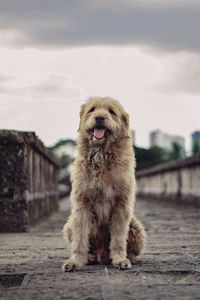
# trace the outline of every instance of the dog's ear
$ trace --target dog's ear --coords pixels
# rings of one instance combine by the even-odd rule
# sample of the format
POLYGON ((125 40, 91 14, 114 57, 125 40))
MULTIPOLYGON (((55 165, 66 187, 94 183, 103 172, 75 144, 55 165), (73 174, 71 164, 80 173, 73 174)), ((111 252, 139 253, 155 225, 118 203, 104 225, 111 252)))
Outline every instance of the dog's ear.
POLYGON ((80 113, 80 118, 81 118, 84 112, 86 104, 82 104, 81 106, 80 113))
POLYGON ((129 129, 129 114, 128 113, 124 111, 122 114, 122 121, 124 122, 126 129, 129 129))
POLYGON ((80 129, 81 119, 83 115, 85 110, 86 104, 82 104, 81 106, 80 113, 80 118, 78 131, 80 131, 80 129))

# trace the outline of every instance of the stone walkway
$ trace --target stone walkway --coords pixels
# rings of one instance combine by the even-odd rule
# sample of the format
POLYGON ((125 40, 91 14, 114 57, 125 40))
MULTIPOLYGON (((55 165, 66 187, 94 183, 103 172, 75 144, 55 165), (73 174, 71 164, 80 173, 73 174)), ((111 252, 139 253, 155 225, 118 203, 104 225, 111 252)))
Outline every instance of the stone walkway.
POLYGON ((109 266, 86 266, 84 271, 69 273, 62 273, 61 266, 67 255, 61 232, 66 216, 69 211, 69 199, 62 201, 60 211, 52 215, 50 219, 32 228, 29 233, 7 234, 0 234, 0 299, 28 300, 33 299, 85 299, 89 300, 96 299, 172 299, 191 300, 200 299, 200 211, 193 208, 175 206, 171 204, 160 203, 155 201, 138 200, 136 206, 137 215, 144 222, 148 235, 148 243, 145 252, 131 269, 126 271, 120 271, 109 266))

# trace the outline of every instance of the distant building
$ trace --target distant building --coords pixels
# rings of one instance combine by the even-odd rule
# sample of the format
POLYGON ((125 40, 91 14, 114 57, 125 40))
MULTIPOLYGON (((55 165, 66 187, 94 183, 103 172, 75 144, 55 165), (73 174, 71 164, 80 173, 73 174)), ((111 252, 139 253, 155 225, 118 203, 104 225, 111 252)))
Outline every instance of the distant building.
POLYGON ((192 151, 193 153, 198 152, 200 152, 200 131, 196 131, 192 133, 192 151))
POLYGON ((176 135, 172 135, 165 133, 160 130, 156 130, 151 132, 150 133, 150 147, 157 146, 164 148, 170 151, 170 149, 171 151, 174 143, 180 145, 183 150, 183 155, 185 152, 185 140, 183 137, 176 135))
POLYGON ((135 139, 136 137, 135 130, 131 129, 130 132, 133 142, 134 146, 135 144, 135 139))

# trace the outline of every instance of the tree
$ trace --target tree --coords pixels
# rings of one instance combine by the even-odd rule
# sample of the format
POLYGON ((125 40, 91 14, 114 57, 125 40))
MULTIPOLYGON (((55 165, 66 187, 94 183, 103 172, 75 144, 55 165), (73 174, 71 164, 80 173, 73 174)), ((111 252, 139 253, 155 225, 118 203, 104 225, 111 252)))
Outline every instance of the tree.
POLYGON ((170 152, 170 159, 180 159, 184 157, 184 150, 182 146, 178 143, 174 142, 173 144, 172 142, 172 150, 170 152))
POLYGON ((76 141, 71 139, 60 139, 59 141, 54 144, 54 145, 49 148, 52 150, 54 150, 60 147, 61 146, 68 144, 70 144, 74 146, 76 146, 76 141))
POLYGON ((192 152, 193 154, 198 153, 200 153, 200 143, 194 142, 192 146, 192 152))
POLYGON ((63 155, 59 158, 59 159, 61 167, 64 168, 68 167, 73 161, 73 158, 70 156, 65 154, 63 155))
POLYGON ((140 148, 135 146, 134 147, 136 158, 136 169, 138 170, 144 168, 145 168, 158 164, 163 163, 170 160, 170 158, 169 151, 160 147, 156 146, 153 147, 149 149, 140 148))

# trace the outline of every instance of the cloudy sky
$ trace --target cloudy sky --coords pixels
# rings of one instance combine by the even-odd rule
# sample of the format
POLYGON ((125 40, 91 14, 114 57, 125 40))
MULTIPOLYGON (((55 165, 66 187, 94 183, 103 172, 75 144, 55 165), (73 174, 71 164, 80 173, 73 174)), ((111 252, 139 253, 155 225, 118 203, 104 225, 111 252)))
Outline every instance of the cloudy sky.
POLYGON ((200 1, 188 0, 80 0, 73 1, 65 0, 0 0, 0 128, 12 128, 22 130, 34 130, 47 145, 53 144, 57 139, 67 137, 76 137, 78 125, 78 116, 80 104, 90 95, 112 96, 118 99, 129 113, 131 117, 131 125, 136 131, 136 141, 138 145, 147 147, 149 143, 148 132, 158 128, 169 133, 183 135, 186 139, 187 150, 190 150, 190 135, 193 130, 200 129, 200 1))

